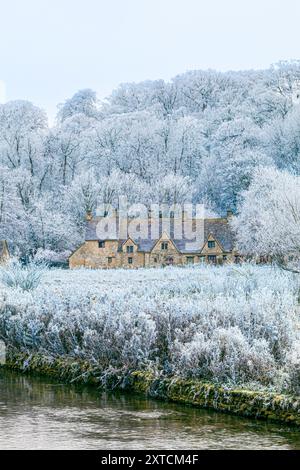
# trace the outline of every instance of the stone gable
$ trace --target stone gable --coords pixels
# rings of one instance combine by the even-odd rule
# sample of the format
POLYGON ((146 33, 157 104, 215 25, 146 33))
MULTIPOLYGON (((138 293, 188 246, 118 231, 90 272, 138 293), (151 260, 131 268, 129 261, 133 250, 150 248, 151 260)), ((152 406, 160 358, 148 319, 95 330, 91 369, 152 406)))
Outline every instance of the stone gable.
MULTIPOLYGON (((229 218, 204 219, 202 223, 204 234, 204 243, 193 243, 183 235, 181 239, 175 238, 174 219, 168 219, 159 220, 156 228, 157 238, 153 240, 150 219, 145 222, 148 229, 148 237, 133 239, 132 238, 120 239, 99 240, 97 234, 97 225, 100 221, 103 226, 103 217, 93 218, 89 217, 87 222, 85 243, 81 246, 70 256, 69 261, 70 269, 82 266, 95 269, 99 268, 106 269, 121 268, 160 267, 170 265, 176 265, 195 264, 203 262, 215 264, 221 264, 235 261, 237 254, 234 249, 234 239, 229 222, 229 218), (165 229, 166 223, 169 228, 167 233, 165 229)), ((118 218, 116 223, 117 229, 119 224, 118 218)))

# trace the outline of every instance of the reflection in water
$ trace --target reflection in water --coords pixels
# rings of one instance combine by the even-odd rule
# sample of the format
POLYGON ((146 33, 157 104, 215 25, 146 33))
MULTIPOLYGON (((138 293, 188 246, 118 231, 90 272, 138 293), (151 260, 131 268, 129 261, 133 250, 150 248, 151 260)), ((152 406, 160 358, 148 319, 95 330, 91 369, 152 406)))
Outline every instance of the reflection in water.
POLYGON ((300 449, 300 430, 282 425, 271 424, 184 406, 150 400, 137 395, 101 393, 96 388, 72 386, 56 383, 46 379, 33 378, 22 375, 0 370, 0 449, 178 449, 300 449))

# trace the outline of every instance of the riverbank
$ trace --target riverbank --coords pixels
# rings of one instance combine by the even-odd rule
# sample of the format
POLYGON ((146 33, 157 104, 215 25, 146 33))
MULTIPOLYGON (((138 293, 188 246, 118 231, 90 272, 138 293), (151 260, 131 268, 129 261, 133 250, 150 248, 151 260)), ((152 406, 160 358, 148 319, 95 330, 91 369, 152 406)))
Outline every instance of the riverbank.
POLYGON ((300 346, 298 282, 292 274, 268 267, 242 266, 175 268, 162 270, 116 271, 107 272, 84 270, 64 272, 59 270, 48 270, 39 285, 29 292, 3 285, 0 289, 0 336, 9 349, 8 366, 14 369, 45 375, 69 383, 91 383, 108 390, 120 388, 140 392, 147 396, 231 413, 300 425, 300 391, 299 382, 300 346))
POLYGON ((299 428, 269 421, 249 419, 230 414, 159 400, 152 399, 141 394, 116 390, 112 392, 99 390, 97 386, 87 386, 80 384, 70 384, 38 375, 23 374, 17 371, 0 369, 0 450, 59 450, 130 451, 142 450, 181 451, 185 449, 198 451, 205 450, 300 450, 300 437, 299 428))
MULTIPOLYGON (((140 393, 152 398, 185 404, 246 417, 250 417, 300 426, 300 397, 267 392, 245 390, 236 388, 222 387, 211 383, 192 380, 186 380, 175 377, 171 378, 157 377, 151 372, 134 371, 122 377, 111 377, 110 387, 140 393)), ((38 354, 25 354, 9 351, 7 355, 7 360, 4 368, 30 374, 40 375, 70 383, 82 383, 97 386, 102 386, 97 375, 97 369, 86 362, 75 361, 58 358, 54 359, 38 354)))

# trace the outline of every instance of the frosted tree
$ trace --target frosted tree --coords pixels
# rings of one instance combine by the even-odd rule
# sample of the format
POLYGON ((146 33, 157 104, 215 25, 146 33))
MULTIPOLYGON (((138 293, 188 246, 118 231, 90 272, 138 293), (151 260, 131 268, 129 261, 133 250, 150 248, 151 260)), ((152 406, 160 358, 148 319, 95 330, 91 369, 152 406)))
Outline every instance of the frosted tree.
POLYGON ((247 255, 258 256, 269 256, 283 268, 293 270, 300 273, 300 178, 285 171, 281 173, 278 169, 261 167, 255 170, 250 188, 243 195, 243 201, 239 208, 239 214, 232 222, 237 234, 238 247, 241 252, 247 255))
POLYGON ((101 122, 95 129, 91 143, 90 156, 91 164, 97 173, 97 169, 108 175, 115 169, 117 169, 125 173, 132 173, 140 177, 148 180, 160 168, 161 158, 163 150, 163 139, 161 134, 161 130, 163 125, 155 116, 148 112, 140 112, 123 115, 117 115, 109 118, 101 122))
POLYGON ((26 101, 12 101, 0 106, 0 158, 3 164, 12 169, 20 168, 25 168, 29 170, 34 177, 37 169, 41 162, 42 156, 43 136, 47 129, 47 118, 45 112, 26 101))
POLYGON ((141 83, 126 83, 122 84, 108 97, 104 106, 104 112, 111 114, 119 114, 135 112, 145 110, 153 105, 155 98, 155 82, 149 80, 141 83))
POLYGON ((74 215, 75 219, 80 226, 84 221, 85 217, 87 213, 92 213, 96 210, 101 188, 100 182, 96 179, 94 174, 91 170, 89 171, 78 175, 74 180, 68 191, 68 195, 67 196, 69 201, 71 213, 74 215))
MULTIPOLYGON (((120 195, 126 196, 131 203, 147 203, 164 199, 172 203, 193 198, 194 202, 205 202, 211 211, 221 214, 229 208, 235 209, 241 203, 244 193, 256 178, 255 172, 258 167, 275 167, 295 175, 300 175, 299 105, 300 101, 300 61, 278 63, 266 70, 237 72, 193 71, 182 74, 169 81, 158 80, 120 85, 107 99, 100 103, 94 91, 89 89, 80 90, 59 106, 56 125, 49 129, 45 112, 27 101, 13 101, 0 106, 0 236, 22 251, 43 249, 52 250, 56 239, 60 250, 65 248, 55 235, 51 240, 49 231, 46 240, 35 235, 33 221, 41 207, 52 216, 66 214, 77 231, 77 236, 81 237, 85 211, 94 205, 94 197, 99 188, 99 199, 106 204, 116 204, 120 195)), ((75 237, 70 237, 71 246, 75 237)))
POLYGON ((253 170, 259 165, 266 165, 272 163, 272 159, 265 155, 260 143, 260 133, 256 126, 248 119, 238 119, 223 122, 213 134, 209 136, 210 147, 202 161, 197 182, 199 198, 208 197, 214 205, 215 208, 224 212, 229 208, 235 209, 239 200, 239 196, 242 191, 248 188, 251 180, 253 170))
POLYGON ((84 167, 83 163, 87 159, 88 153, 88 135, 93 125, 94 121, 82 114, 78 114, 65 120, 61 125, 54 128, 51 131, 48 138, 48 152, 50 157, 52 157, 52 167, 53 173, 57 175, 58 183, 64 186, 71 184, 76 175, 80 173, 84 167))
POLYGON ((194 189, 192 184, 188 177, 184 177, 179 175, 170 174, 159 180, 157 184, 153 187, 152 200, 158 203, 168 204, 169 206, 179 204, 187 203, 191 203, 193 198, 193 191, 194 189))
POLYGON ((289 112, 284 120, 277 119, 265 129, 265 142, 267 151, 274 160, 276 164, 279 168, 288 170, 300 174, 300 134, 299 130, 300 122, 300 107, 297 105, 289 112))
POLYGON ((202 126, 200 121, 189 116, 174 120, 170 123, 168 140, 167 154, 166 158, 169 171, 171 170, 174 174, 189 176, 190 178, 194 178, 201 168, 202 155, 206 152, 203 146, 203 141, 201 137, 202 126))
POLYGON ((88 117, 93 118, 99 118, 98 103, 96 94, 97 93, 90 89, 83 89, 74 94, 74 96, 58 106, 59 110, 57 116, 57 120, 61 123, 77 114, 82 114, 88 117))

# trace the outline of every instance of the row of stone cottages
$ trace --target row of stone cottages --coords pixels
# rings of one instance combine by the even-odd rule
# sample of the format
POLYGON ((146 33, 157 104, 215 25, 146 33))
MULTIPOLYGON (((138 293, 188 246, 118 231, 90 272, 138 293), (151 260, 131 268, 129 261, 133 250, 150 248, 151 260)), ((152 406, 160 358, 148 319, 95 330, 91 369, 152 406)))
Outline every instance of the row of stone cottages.
MULTIPOLYGON (((204 219, 203 223, 204 235, 204 243, 199 246, 190 247, 190 241, 184 238, 176 239, 173 234, 174 219, 169 219, 169 232, 163 230, 164 222, 160 220, 158 231, 158 237, 153 241, 150 236, 143 238, 134 238, 121 239, 117 238, 99 239, 97 235, 97 224, 101 221, 101 217, 87 216, 86 225, 86 234, 84 243, 75 250, 69 258, 69 265, 70 269, 81 267, 97 269, 156 267, 175 265, 192 265, 202 263, 215 264, 238 263, 240 258, 235 246, 234 235, 230 226, 230 220, 233 212, 229 211, 225 217, 204 219)), ((6 241, 0 241, 0 264, 6 263, 9 258, 9 250, 6 241)))
POLYGON ((174 234, 174 219, 170 216, 168 220, 161 218, 158 225, 158 237, 152 240, 150 218, 148 219, 149 227, 148 236, 143 238, 125 238, 111 237, 107 239, 100 239, 97 234, 97 226, 103 217, 92 217, 91 213, 87 217, 85 242, 69 257, 69 264, 70 268, 84 267, 97 269, 156 267, 175 265, 192 265, 200 263, 221 264, 238 262, 240 258, 235 246, 234 236, 230 224, 232 212, 228 211, 226 217, 214 218, 207 218, 203 220, 204 242, 191 248, 190 240, 185 238, 175 239, 174 234), (165 225, 169 227, 168 231, 164 230, 165 225))

